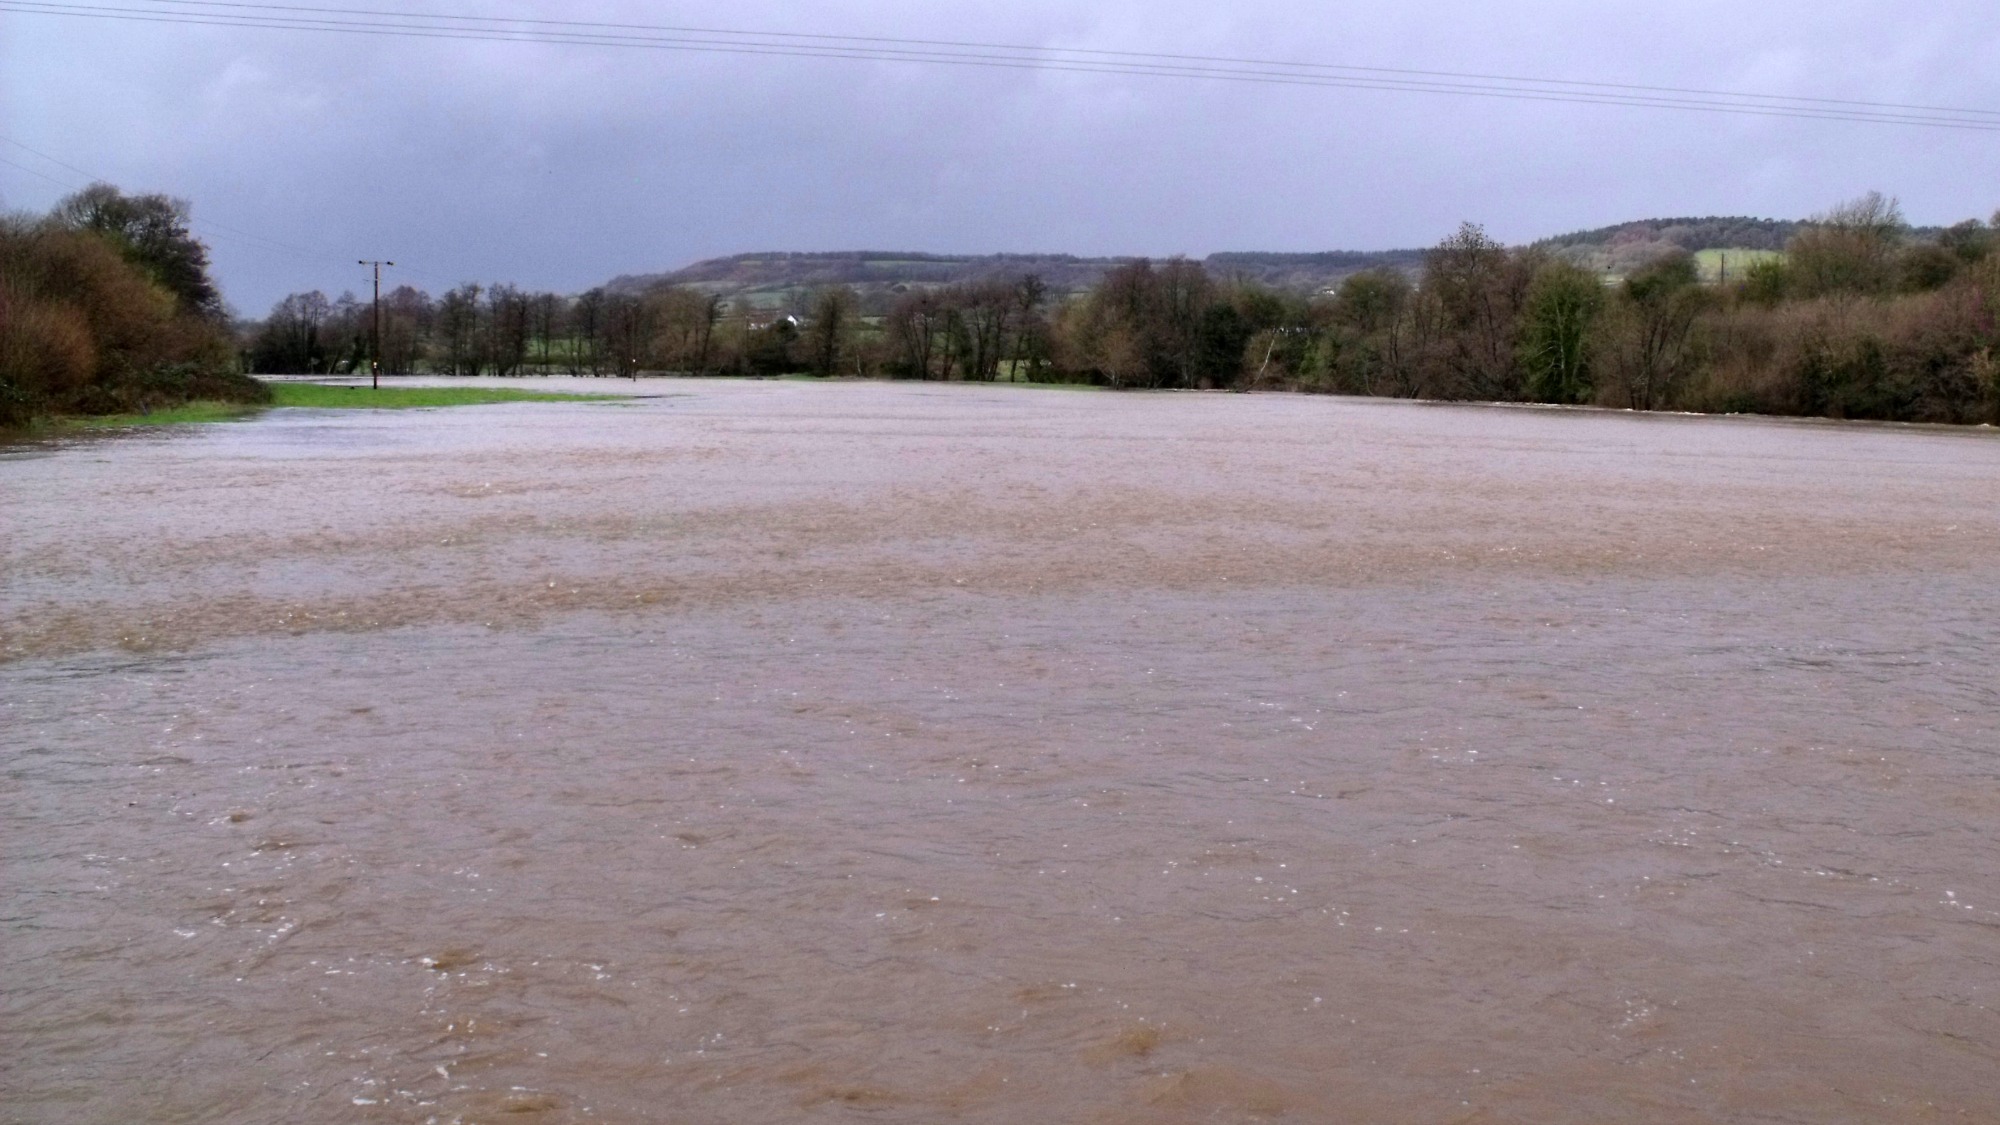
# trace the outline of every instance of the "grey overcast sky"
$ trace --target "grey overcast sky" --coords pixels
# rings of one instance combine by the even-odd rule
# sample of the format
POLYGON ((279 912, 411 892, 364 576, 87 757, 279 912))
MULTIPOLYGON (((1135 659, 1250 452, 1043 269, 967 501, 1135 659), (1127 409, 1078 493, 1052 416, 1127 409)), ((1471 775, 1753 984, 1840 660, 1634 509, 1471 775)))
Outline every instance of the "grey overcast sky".
MULTIPOLYGON (((1466 219, 1511 242, 1638 217, 1719 214, 1801 217, 1873 188, 1899 197, 1916 223, 1987 217, 2000 205, 2000 132, 1146 77, 116 22, 0 11, 0 137, 0 206, 39 211, 85 177, 17 147, 22 144, 129 190, 163 191, 190 199, 232 305, 254 315, 291 290, 365 288, 357 257, 404 262, 391 278, 436 290, 470 279, 576 292, 621 273, 660 271, 706 257, 753 250, 880 249, 1202 255, 1217 250, 1374 249, 1431 244, 1466 219)), ((2000 23, 1991 0, 1574 0, 1511 4, 1442 0, 1367 5, 1306 0, 948 3, 907 0, 696 5, 667 0, 435 0, 418 10, 377 0, 293 0, 335 6, 1203 54, 1713 89, 2000 110, 2000 23)))

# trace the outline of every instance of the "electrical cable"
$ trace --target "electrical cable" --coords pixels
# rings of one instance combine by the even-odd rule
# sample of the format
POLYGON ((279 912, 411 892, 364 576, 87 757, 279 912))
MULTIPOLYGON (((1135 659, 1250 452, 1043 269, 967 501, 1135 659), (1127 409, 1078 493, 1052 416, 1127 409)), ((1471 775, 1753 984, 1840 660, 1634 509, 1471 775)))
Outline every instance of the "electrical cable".
POLYGON ((346 8, 333 8, 233 0, 141 0, 156 5, 192 8, 213 8, 295 12, 342 16, 360 15, 501 26, 519 25, 643 31, 736 38, 761 37, 767 39, 1005 51, 1009 52, 1226 64, 1231 66, 1392 75, 1654 93, 1687 94, 1789 103, 1812 103, 1880 110, 1891 109, 1971 115, 2000 119, 2000 110, 1993 110, 1691 88, 1461 72, 1317 63, 1239 57, 1011 44, 976 41, 945 40, 647 24, 346 8))
MULTIPOLYGON (((189 218, 189 226, 209 237, 217 237, 321 264, 344 263, 349 259, 326 252, 309 249, 207 219, 189 218)), ((58 167, 81 176, 91 183, 105 183, 106 179, 10 137, 0 136, 0 142, 10 145, 58 167)), ((0 163, 70 190, 81 190, 88 185, 52 175, 1 156, 0 163)), ((398 268, 440 284, 450 284, 444 278, 413 267, 399 266, 398 268)))
POLYGON ((151 8, 45 0, 0 0, 0 11, 141 22, 356 34, 405 38, 540 43, 730 54, 916 63, 1428 93, 1493 98, 1986 131, 2000 131, 2000 111, 1597 83, 1235 59, 916 40, 684 28, 650 25, 410 13, 205 0, 155 0, 151 8), (311 15, 249 15, 239 10, 318 13, 311 15), (1352 78, 1325 71, 1368 71, 1370 77, 1352 78), (1395 78, 1391 74, 1431 75, 1424 78, 1395 78), (1143 59, 1194 60, 1187 62, 1147 62, 1143 59), (627 34, 634 29, 671 34, 627 34))

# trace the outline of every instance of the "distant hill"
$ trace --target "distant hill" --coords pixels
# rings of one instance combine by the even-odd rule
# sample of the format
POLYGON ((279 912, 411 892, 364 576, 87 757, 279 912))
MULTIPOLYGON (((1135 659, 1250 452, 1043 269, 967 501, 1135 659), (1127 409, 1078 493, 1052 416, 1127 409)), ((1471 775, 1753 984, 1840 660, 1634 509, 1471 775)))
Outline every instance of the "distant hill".
MULTIPOLYGON (((634 294, 661 285, 683 285, 772 308, 798 303, 801 295, 820 286, 843 285, 858 289, 866 303, 879 308, 910 289, 1037 274, 1057 298, 1093 288, 1109 270, 1135 259, 1047 254, 944 255, 908 252, 849 251, 817 253, 752 253, 702 261, 672 272, 614 277, 607 289, 634 294)), ((1796 220, 1709 216, 1642 220, 1545 238, 1532 245, 1596 271, 1620 277, 1666 254, 1683 251, 1701 255, 1705 269, 1712 270, 1718 255, 1742 264, 1779 251, 1806 224, 1796 220)), ((1299 253, 1219 252, 1202 260, 1210 275, 1222 279, 1241 279, 1288 291, 1312 293, 1335 289, 1346 277, 1369 269, 1391 269, 1413 276, 1421 271, 1425 249, 1299 253)), ((1936 234, 1928 228, 1911 232, 1917 238, 1936 234)))
POLYGON ((701 261, 669 273, 617 276, 606 287, 613 292, 639 292, 662 285, 682 285, 730 297, 748 296, 760 306, 783 306, 792 294, 830 285, 851 286, 866 295, 895 294, 911 289, 1036 274, 1057 294, 1083 291, 1095 285, 1107 271, 1130 259, 1025 254, 947 255, 907 252, 850 251, 811 253, 752 253, 701 261))
POLYGON ((1623 275, 1674 252, 1732 251, 1779 252, 1804 224, 1798 221, 1713 216, 1646 220, 1556 236, 1532 244, 1580 266, 1600 272, 1623 275))
POLYGON ((1381 251, 1344 251, 1309 253, 1229 252, 1213 254, 1204 260, 1204 266, 1211 275, 1221 278, 1240 278, 1278 289, 1315 292, 1336 287, 1348 276, 1369 270, 1388 269, 1414 275, 1421 270, 1425 251, 1418 249, 1381 251))
MULTIPOLYGON (((1804 221, 1714 216, 1644 220, 1556 236, 1532 244, 1586 268, 1621 276, 1678 250, 1696 254, 1702 261, 1705 272, 1712 272, 1718 253, 1728 252, 1729 261, 1745 263, 1782 252, 1793 236, 1810 224, 1804 221)), ((1907 232, 1912 239, 1936 238, 1939 228, 1919 227, 1907 232)))
POLYGON ((1088 285, 1124 259, 1088 259, 1067 255, 1006 254, 980 255, 945 255, 905 252, 854 251, 811 253, 753 253, 702 261, 666 274, 619 277, 610 286, 620 290, 641 289, 661 283, 736 289, 824 285, 943 284, 978 280, 995 276, 1015 277, 1028 273, 1038 274, 1053 286, 1088 285))
MULTIPOLYGON (((683 285, 732 298, 746 297, 762 307, 782 307, 799 294, 821 286, 844 285, 857 289, 866 297, 886 297, 917 288, 1037 274, 1056 297, 1085 291, 1098 284, 1107 272, 1134 258, 1094 258, 1049 254, 938 255, 925 253, 856 251, 815 253, 754 253, 707 260, 667 273, 617 276, 605 286, 613 292, 637 293, 662 285, 683 285)), ((1372 268, 1393 268, 1413 273, 1421 268, 1422 250, 1401 250, 1381 252, 1286 253, 1220 253, 1203 260, 1207 270, 1217 278, 1240 278, 1283 289, 1312 292, 1335 286, 1348 275, 1372 268)))
POLYGON ((1640 244, 1663 244, 1691 252, 1714 249, 1782 250, 1791 237, 1805 224, 1799 221, 1738 217, 1700 217, 1645 220, 1561 235, 1541 240, 1533 245, 1549 249, 1640 244))

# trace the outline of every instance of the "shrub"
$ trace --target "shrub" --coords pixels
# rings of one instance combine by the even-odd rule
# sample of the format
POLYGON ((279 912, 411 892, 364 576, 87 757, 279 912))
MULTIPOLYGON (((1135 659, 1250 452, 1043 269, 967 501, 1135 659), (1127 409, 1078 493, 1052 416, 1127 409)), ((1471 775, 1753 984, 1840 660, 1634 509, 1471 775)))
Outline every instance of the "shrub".
POLYGON ((1939 237, 1938 244, 1952 253, 1963 262, 1969 264, 1976 263, 1986 258, 1991 252, 1996 240, 1996 230, 1981 224, 1976 220, 1967 220, 1946 229, 1939 237))
POLYGON ((1748 301, 1768 307, 1776 305, 1787 297, 1791 288, 1790 275, 1782 259, 1763 259, 1750 265, 1738 290, 1741 297, 1748 301))
POLYGON ((27 423, 37 403, 69 394, 88 383, 97 362, 88 326, 79 310, 17 294, 4 278, 0 278, 0 426, 11 427, 27 423))
POLYGON ((1909 248, 1902 255, 1898 263, 1900 289, 1909 292, 1925 292, 1939 289, 1950 283, 1957 275, 1964 262, 1959 255, 1945 246, 1937 243, 1923 243, 1909 248))
POLYGON ((199 398, 264 402, 269 396, 263 385, 236 373, 231 343, 204 309, 189 307, 126 256, 117 238, 93 230, 16 218, 0 221, 0 424, 16 426, 45 413, 111 413, 151 409, 199 398))

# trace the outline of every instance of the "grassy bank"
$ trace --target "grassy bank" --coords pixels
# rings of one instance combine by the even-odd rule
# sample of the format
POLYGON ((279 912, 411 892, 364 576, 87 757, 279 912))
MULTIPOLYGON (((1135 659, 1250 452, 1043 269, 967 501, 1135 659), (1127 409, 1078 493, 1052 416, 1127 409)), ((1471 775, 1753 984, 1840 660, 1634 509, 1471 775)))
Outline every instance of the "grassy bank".
POLYGON ((31 425, 26 432, 116 429, 234 421, 252 416, 272 407, 324 409, 401 409, 483 405, 517 402, 607 401, 629 398, 620 394, 569 393, 485 387, 396 387, 374 388, 302 383, 267 384, 272 396, 269 404, 210 401, 196 401, 143 413, 60 416, 31 425))
POLYGON ((217 422, 235 420, 261 411, 266 407, 232 402, 196 401, 143 414, 135 413, 60 417, 47 424, 52 428, 88 430, 217 422))
POLYGON ((270 385, 275 406, 332 409, 395 409, 478 405, 520 402, 602 401, 624 399, 630 396, 619 394, 571 393, 488 387, 389 387, 345 386, 310 383, 274 383, 270 385))

